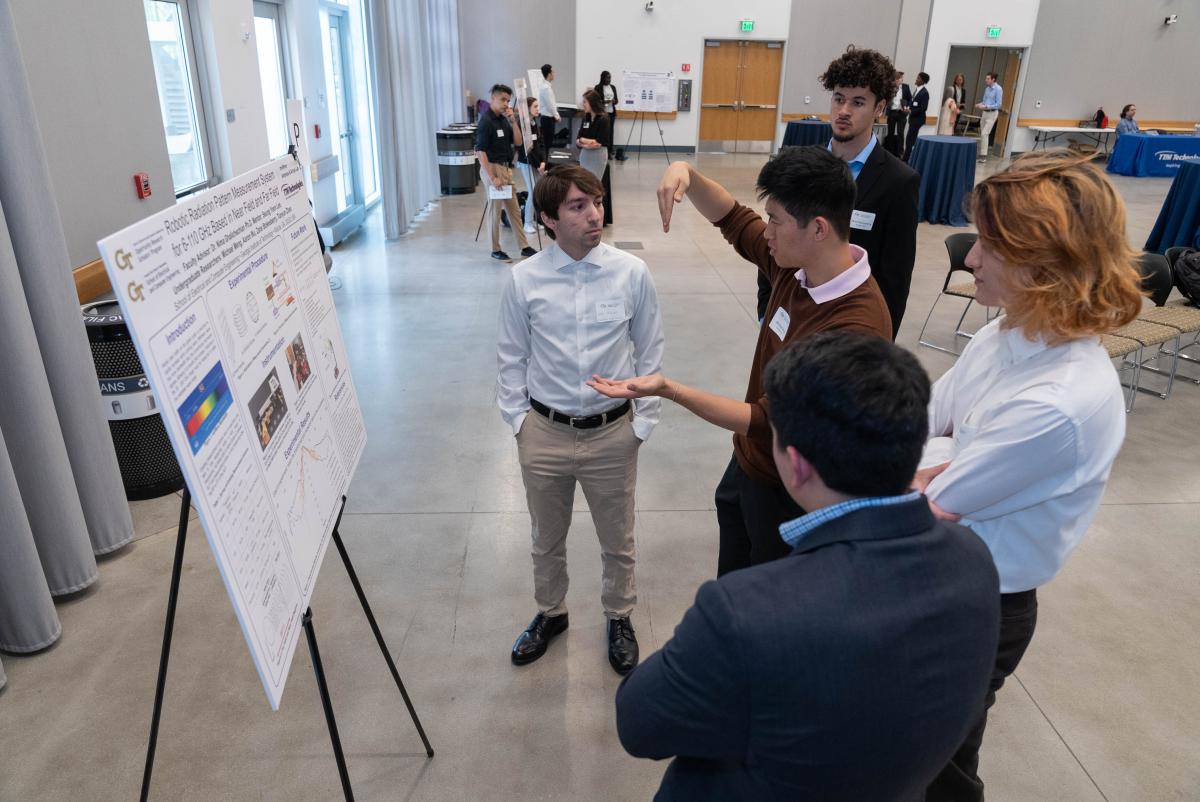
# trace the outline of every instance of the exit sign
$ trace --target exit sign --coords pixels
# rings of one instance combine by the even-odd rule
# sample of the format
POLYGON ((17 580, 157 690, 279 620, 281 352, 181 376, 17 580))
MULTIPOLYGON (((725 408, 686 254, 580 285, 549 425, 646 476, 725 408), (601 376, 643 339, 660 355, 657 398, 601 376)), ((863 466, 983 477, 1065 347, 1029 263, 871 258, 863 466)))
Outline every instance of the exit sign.
POLYGON ((991 39, 999 38, 1001 34, 1001 26, 987 26, 987 38, 993 38, 991 39))
POLYGON ((755 23, 753 19, 743 19, 740 23, 740 28, 741 32, 746 33, 753 32, 755 23))

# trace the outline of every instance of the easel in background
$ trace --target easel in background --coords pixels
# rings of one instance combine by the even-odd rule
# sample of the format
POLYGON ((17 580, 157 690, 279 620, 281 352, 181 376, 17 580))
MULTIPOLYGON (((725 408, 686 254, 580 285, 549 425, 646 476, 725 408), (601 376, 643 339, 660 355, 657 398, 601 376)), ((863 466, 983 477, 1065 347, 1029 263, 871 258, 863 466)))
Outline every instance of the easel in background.
POLYGON ((664 133, 658 116, 658 112, 647 112, 635 111, 625 146, 627 152, 631 140, 634 129, 640 120, 638 161, 640 162, 644 129, 645 118, 646 114, 653 114, 658 130, 663 155, 669 166, 671 162, 665 141, 664 133))

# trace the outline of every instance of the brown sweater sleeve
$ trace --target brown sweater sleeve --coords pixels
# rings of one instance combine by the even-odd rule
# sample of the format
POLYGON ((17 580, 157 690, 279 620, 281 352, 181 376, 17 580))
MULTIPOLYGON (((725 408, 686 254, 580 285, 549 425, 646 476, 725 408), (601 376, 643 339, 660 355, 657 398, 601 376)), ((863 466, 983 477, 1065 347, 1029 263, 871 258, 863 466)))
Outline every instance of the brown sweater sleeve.
POLYGON ((723 218, 714 224, 739 255, 756 265, 768 280, 774 280, 780 269, 771 255, 764 234, 766 223, 751 209, 735 201, 733 209, 723 218))

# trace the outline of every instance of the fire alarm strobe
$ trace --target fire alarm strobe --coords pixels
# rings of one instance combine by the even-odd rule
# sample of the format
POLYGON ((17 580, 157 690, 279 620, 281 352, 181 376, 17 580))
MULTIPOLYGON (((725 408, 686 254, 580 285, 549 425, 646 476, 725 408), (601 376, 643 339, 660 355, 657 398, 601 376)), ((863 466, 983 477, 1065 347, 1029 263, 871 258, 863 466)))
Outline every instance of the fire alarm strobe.
POLYGON ((139 199, 146 199, 152 195, 149 177, 147 173, 135 173, 133 177, 136 192, 139 199))

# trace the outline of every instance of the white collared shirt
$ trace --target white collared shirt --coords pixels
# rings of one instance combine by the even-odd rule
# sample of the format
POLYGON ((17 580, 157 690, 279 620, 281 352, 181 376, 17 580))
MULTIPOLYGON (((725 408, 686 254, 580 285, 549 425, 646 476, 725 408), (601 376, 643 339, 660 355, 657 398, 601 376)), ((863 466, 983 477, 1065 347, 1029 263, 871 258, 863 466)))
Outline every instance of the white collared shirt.
POLYGON ((950 461, 950 466, 930 483, 925 494, 944 510, 963 515, 961 523, 971 528, 990 547, 1005 594, 1036 588, 1054 577, 1085 533, 1097 511, 1114 460, 1122 444, 1125 430, 1124 398, 1115 369, 1097 338, 1085 338, 1050 347, 1042 341, 1030 342, 1020 329, 1003 329, 1001 317, 979 330, 955 365, 934 384, 929 411, 930 435, 922 462, 922 468, 950 461))
POLYGON ((868 280, 871 274, 866 251, 859 246, 849 245, 851 255, 855 260, 854 265, 823 284, 813 287, 808 286, 805 269, 797 269, 795 277, 807 291, 816 304, 822 304, 840 298, 856 289, 868 280))
POLYGON ((540 116, 554 118, 559 116, 554 92, 550 82, 543 80, 539 92, 539 96, 540 116))
MULTIPOLYGON (((554 243, 540 253, 515 265, 502 297, 499 324, 497 398, 503 418, 518 433, 530 406, 530 396, 554 409, 572 416, 592 416, 620 404, 585 385, 593 374, 616 380, 661 372, 664 341, 655 285, 644 261, 601 242, 578 263, 554 243)), ((654 397, 634 400, 634 432, 645 441, 660 418, 661 399, 654 397)))

